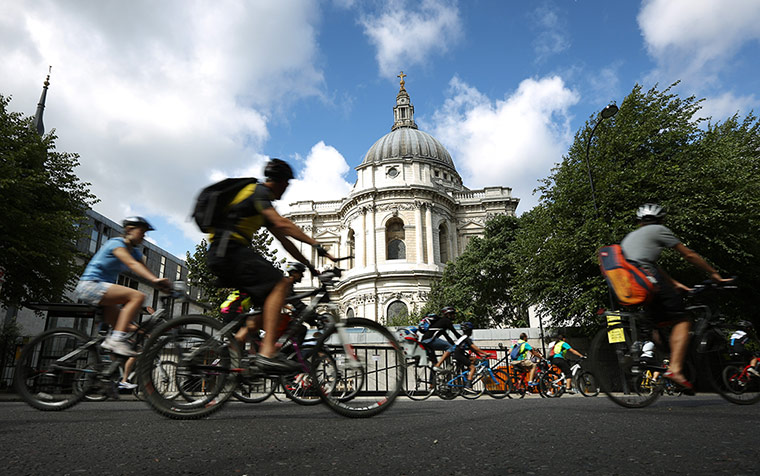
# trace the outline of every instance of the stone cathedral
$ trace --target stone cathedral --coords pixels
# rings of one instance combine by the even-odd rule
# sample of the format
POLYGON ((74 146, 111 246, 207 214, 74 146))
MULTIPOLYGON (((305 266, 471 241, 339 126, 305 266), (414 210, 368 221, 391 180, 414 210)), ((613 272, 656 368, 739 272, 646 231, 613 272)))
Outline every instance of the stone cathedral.
MULTIPOLYGON (((394 109, 392 131, 379 139, 368 150, 357 170, 357 180, 348 196, 340 200, 326 201, 300 201, 293 204, 286 216, 317 240, 335 256, 353 255, 354 259, 339 263, 346 270, 333 295, 345 317, 363 317, 383 322, 392 317, 421 309, 426 303, 432 284, 442 276, 445 264, 459 256, 471 238, 482 235, 486 221, 496 214, 514 215, 519 199, 512 197, 510 187, 494 186, 472 191, 465 187, 449 153, 437 139, 418 129, 414 119, 414 107, 406 90, 403 71, 394 109)), ((317 258, 309 249, 302 249, 307 257, 317 258)), ((316 261, 317 266, 325 265, 324 261, 316 261)))

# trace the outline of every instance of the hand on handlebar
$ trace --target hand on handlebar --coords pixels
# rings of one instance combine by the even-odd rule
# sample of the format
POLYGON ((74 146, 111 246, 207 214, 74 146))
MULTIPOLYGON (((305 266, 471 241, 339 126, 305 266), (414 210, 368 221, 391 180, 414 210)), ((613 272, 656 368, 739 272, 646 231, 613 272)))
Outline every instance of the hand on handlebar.
POLYGON ((173 290, 172 285, 168 278, 157 278, 153 280, 152 284, 161 291, 165 293, 169 293, 173 290))

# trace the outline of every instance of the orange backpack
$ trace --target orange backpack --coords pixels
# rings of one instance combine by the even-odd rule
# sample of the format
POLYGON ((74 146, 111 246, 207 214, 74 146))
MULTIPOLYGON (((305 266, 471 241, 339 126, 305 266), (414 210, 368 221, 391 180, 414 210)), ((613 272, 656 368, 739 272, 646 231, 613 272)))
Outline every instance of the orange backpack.
POLYGON ((598 255, 601 271, 618 302, 622 305, 628 306, 642 304, 648 302, 657 290, 656 279, 649 273, 639 268, 625 258, 619 244, 602 247, 599 251, 598 255))

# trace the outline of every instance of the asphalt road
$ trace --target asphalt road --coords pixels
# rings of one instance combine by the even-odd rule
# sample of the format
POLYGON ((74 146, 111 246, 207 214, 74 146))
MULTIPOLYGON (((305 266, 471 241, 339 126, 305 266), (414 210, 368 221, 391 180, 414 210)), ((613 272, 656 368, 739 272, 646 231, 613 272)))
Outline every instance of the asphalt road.
POLYGON ((605 398, 564 397, 552 400, 530 397, 523 400, 494 400, 485 396, 476 401, 431 399, 420 403, 401 398, 385 413, 369 420, 353 420, 338 416, 322 406, 308 407, 272 400, 255 405, 232 402, 208 419, 197 421, 171 421, 156 414, 143 403, 135 401, 84 403, 63 412, 39 412, 20 402, 0 402, 0 473, 5 475, 124 474, 242 475, 377 474, 387 475, 594 474, 711 474, 760 474, 760 441, 758 437, 760 406, 736 406, 710 394, 694 397, 664 397, 650 408, 634 410, 620 408, 605 398))

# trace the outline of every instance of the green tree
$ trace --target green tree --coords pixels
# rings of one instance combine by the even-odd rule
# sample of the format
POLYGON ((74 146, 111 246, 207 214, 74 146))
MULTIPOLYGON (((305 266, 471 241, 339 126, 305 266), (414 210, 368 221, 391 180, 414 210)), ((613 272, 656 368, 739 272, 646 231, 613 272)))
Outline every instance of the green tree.
POLYGON ((80 269, 76 262, 77 253, 74 245, 81 236, 80 226, 86 222, 85 211, 97 201, 89 191, 89 184, 80 181, 73 171, 78 164, 78 154, 55 151, 55 131, 40 137, 32 126, 32 119, 7 110, 10 99, 0 95, 0 209, 0 300, 3 306, 19 306, 31 301, 49 301, 60 300, 65 290, 71 287, 80 269))
POLYGON ((483 238, 472 238, 460 257, 446 265, 442 278, 433 285, 429 301, 425 307, 424 312, 437 312, 444 306, 454 306, 457 310, 458 322, 471 321, 476 327, 485 328, 500 324, 520 327, 527 326, 527 309, 517 301, 513 292, 515 275, 515 268, 511 258, 512 248, 519 226, 519 219, 504 215, 498 215, 486 223, 483 238))
MULTIPOLYGON (((219 288, 215 284, 217 278, 208 268, 206 262, 208 247, 208 242, 204 239, 196 246, 194 254, 186 253, 186 261, 188 269, 188 285, 201 288, 201 296, 200 301, 207 303, 213 307, 204 313, 216 317, 221 317, 219 308, 233 289, 227 288, 219 288)), ((277 259, 276 250, 271 246, 274 238, 267 230, 261 229, 253 235, 251 244, 254 249, 278 268, 284 263, 285 259, 277 259)))
MULTIPOLYGON (((741 121, 736 116, 716 125, 706 124, 698 115, 701 100, 691 97, 683 99, 671 92, 672 86, 662 91, 654 88, 644 93, 638 84, 622 103, 618 114, 598 127, 589 154, 599 212, 593 208, 586 159, 586 143, 597 118, 591 118, 576 135, 574 142, 564 159, 539 186, 540 204, 521 217, 522 224, 514 248, 515 267, 520 271, 516 291, 521 300, 534 304, 556 325, 595 323, 594 311, 608 302, 607 288, 599 272, 596 253, 600 246, 617 242, 635 227, 635 209, 644 202, 655 202, 665 206, 669 213, 666 223, 684 243, 704 256, 725 274, 739 274, 743 288, 754 291, 760 283, 760 271, 757 267, 760 199, 760 139, 757 119, 751 114, 741 121)), ((663 253, 662 264, 673 276, 687 284, 693 284, 705 278, 670 249, 663 253)), ((756 312, 749 293, 734 301, 745 318, 756 312)))

